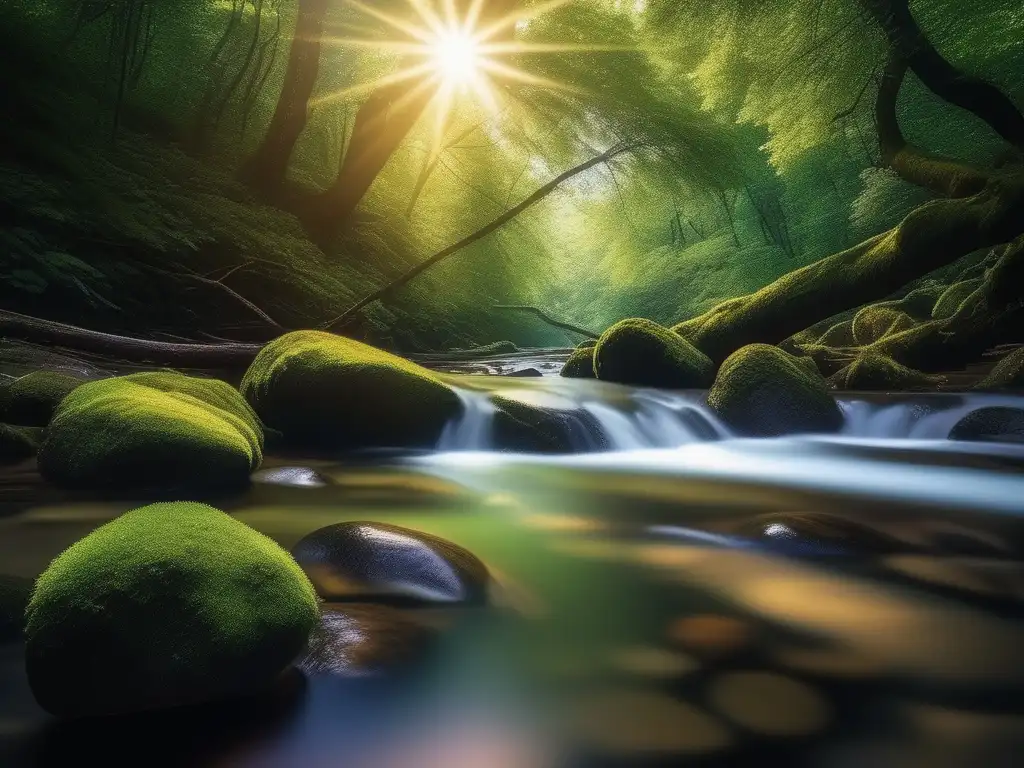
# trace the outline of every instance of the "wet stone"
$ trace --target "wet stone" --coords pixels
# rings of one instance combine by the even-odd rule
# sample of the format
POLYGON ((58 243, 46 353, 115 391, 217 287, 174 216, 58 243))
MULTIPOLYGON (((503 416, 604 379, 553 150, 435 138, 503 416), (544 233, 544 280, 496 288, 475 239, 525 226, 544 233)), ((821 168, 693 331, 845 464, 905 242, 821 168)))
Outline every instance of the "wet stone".
POLYGON ((385 606, 353 604, 342 607, 324 607, 320 622, 311 633, 307 652, 298 666, 308 674, 331 674, 349 676, 376 674, 399 668, 415 662, 430 646, 435 636, 432 630, 408 617, 397 609, 385 606))
POLYGON ((1009 407, 987 407, 975 410, 960 420, 950 431, 949 438, 955 440, 990 442, 1024 443, 1024 409, 1009 407))
POLYGON ((542 377, 543 373, 539 369, 532 367, 515 370, 504 374, 505 376, 512 377, 542 377))
POLYGON ((420 531, 389 524, 364 521, 349 521, 321 528, 307 535, 294 546, 292 554, 309 577, 320 596, 328 600, 393 600, 409 602, 482 604, 486 602, 489 574, 484 564, 469 551, 449 541, 420 531))
POLYGON ((885 533, 870 526, 838 515, 813 512, 793 512, 763 515, 744 522, 736 532, 740 534, 760 541, 773 548, 790 554, 803 555, 855 554, 883 554, 899 551, 905 548, 899 541, 885 533))

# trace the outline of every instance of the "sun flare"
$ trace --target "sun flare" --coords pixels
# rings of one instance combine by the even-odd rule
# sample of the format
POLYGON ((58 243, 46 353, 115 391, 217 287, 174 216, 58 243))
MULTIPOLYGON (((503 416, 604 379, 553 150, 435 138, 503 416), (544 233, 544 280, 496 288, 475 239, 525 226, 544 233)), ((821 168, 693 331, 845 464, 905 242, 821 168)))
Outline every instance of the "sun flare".
POLYGON ((443 81, 455 85, 465 85, 476 78, 481 65, 481 44, 471 33, 459 28, 450 28, 437 35, 431 43, 431 55, 438 74, 443 81))

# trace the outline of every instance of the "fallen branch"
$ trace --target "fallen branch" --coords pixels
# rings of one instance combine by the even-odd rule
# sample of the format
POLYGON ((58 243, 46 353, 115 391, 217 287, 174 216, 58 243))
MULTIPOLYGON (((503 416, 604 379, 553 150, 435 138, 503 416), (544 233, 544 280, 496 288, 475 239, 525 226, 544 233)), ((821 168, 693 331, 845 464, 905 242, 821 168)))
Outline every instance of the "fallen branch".
POLYGON ((159 366, 205 369, 239 369, 247 367, 263 345, 242 343, 226 343, 210 344, 169 342, 141 339, 89 330, 66 324, 32 317, 0 309, 0 336, 37 344, 70 348, 132 363, 144 363, 159 366))
POLYGON ((370 304, 380 299, 409 282, 430 267, 495 231, 544 198, 567 180, 597 165, 608 161, 619 155, 634 150, 637 144, 618 144, 604 152, 560 174, 544 185, 516 206, 507 211, 482 228, 428 258, 383 287, 366 296, 339 316, 322 325, 323 329, 329 330, 347 324, 357 313, 370 304))
POLYGON ((242 296, 221 281, 228 275, 226 275, 218 280, 205 277, 192 273, 183 273, 181 276, 222 290, 238 302, 246 307, 263 320, 269 325, 280 330, 284 330, 283 327, 252 302, 242 296))
POLYGON ((503 310, 527 312, 535 315, 545 322, 555 327, 573 332, 592 339, 599 339, 599 334, 569 323, 557 320, 551 317, 539 308, 533 306, 521 305, 495 305, 493 309, 503 310))

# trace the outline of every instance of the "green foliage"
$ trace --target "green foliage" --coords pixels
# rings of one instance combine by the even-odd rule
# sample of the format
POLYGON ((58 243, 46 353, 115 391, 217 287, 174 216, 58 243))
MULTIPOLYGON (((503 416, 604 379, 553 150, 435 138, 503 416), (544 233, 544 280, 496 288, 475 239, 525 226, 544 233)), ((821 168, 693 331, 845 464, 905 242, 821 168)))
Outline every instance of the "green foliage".
POLYGON ((462 405, 454 391, 431 372, 407 360, 353 340, 317 331, 296 331, 277 338, 261 350, 242 379, 241 391, 266 425, 281 432, 290 444, 310 447, 357 448, 372 446, 403 447, 433 447, 448 421, 460 412, 462 405))
POLYGON ((219 380, 194 378, 171 372, 152 372, 100 380, 81 385, 62 401, 51 421, 39 457, 40 470, 46 479, 62 487, 93 489, 124 487, 158 490, 175 489, 205 490, 238 487, 247 484, 249 475, 262 461, 263 432, 259 420, 234 388, 219 380))
POLYGON ((179 502, 148 505, 128 512, 95 530, 60 554, 37 580, 26 610, 26 670, 33 693, 43 709, 60 716, 117 714, 192 703, 252 692, 269 685, 302 651, 319 615, 318 602, 311 583, 289 554, 272 540, 214 508, 198 503, 179 502))

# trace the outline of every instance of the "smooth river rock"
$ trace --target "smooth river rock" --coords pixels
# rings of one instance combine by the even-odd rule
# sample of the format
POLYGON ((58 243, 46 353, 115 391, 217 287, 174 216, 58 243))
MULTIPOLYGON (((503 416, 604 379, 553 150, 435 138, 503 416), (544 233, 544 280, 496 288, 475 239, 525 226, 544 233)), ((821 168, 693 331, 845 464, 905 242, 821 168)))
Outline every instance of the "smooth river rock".
POLYGON ((955 440, 989 442, 1008 442, 1019 443, 1024 442, 1024 410, 1012 407, 996 406, 981 408, 970 413, 960 420, 951 430, 949 438, 955 440))
POLYGON ((306 572, 319 594, 327 600, 396 599, 403 601, 480 604, 485 603, 489 576, 485 565, 469 551, 444 539, 419 531, 385 523, 362 521, 349 521, 320 528, 301 539, 292 550, 293 557, 306 572))
POLYGON ((309 674, 331 674, 349 676, 361 676, 381 673, 411 663, 426 651, 435 637, 434 631, 414 621, 393 607, 364 604, 351 604, 343 607, 326 607, 322 610, 320 622, 310 635, 307 653, 298 666, 309 674))

